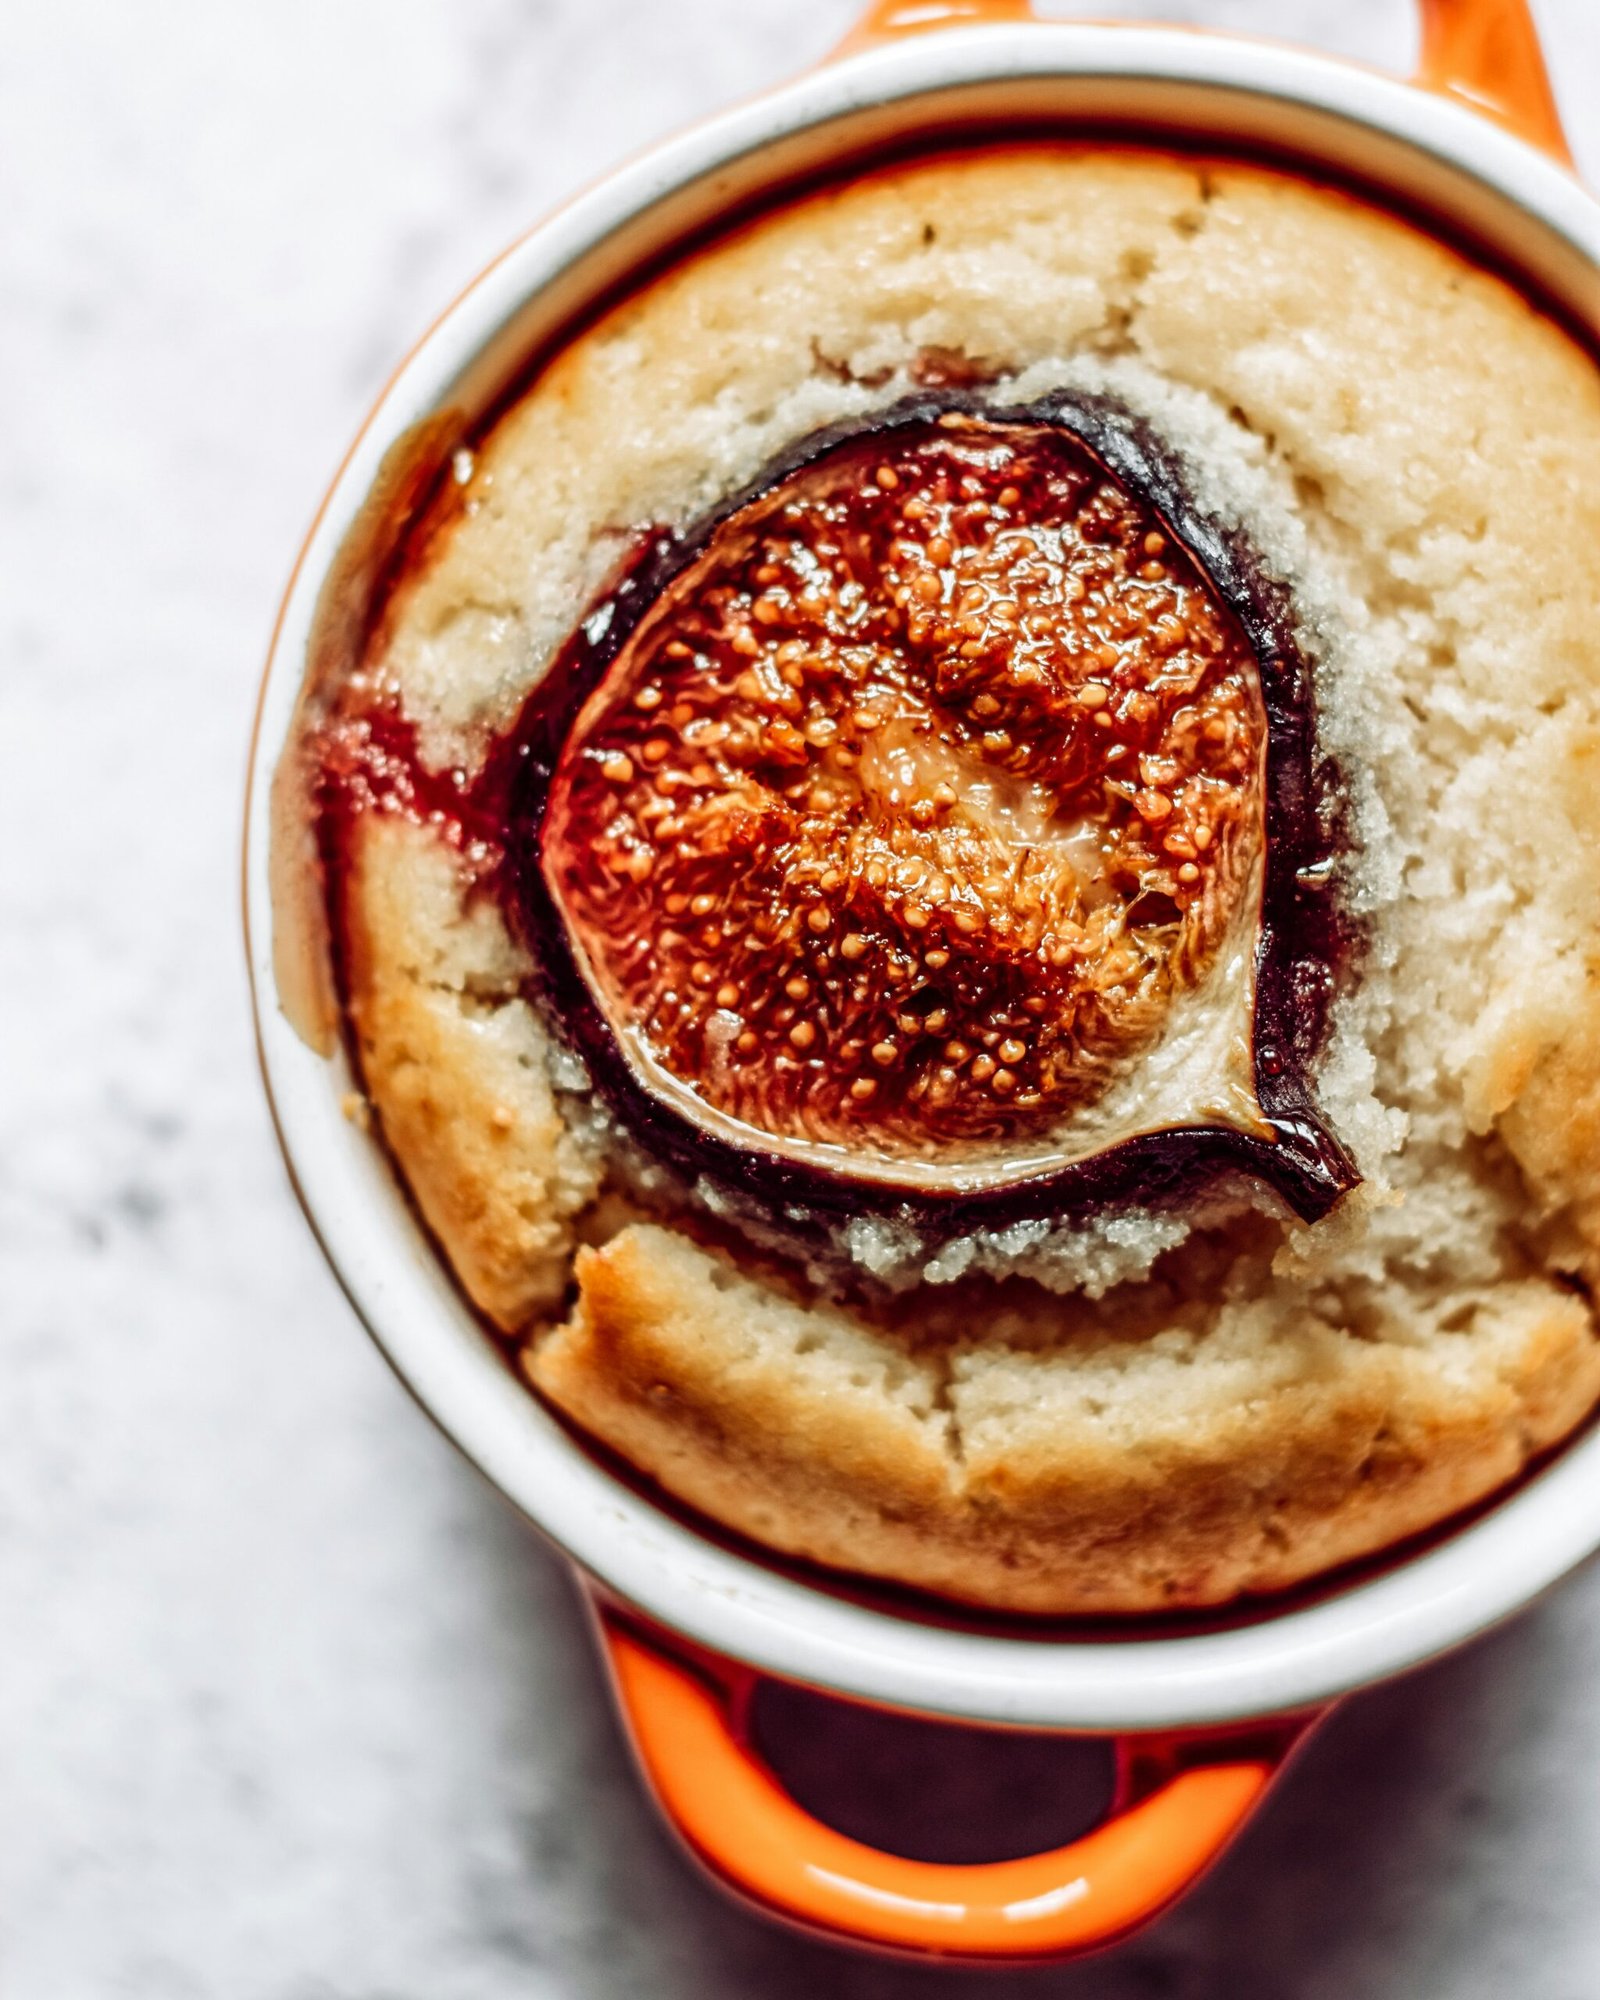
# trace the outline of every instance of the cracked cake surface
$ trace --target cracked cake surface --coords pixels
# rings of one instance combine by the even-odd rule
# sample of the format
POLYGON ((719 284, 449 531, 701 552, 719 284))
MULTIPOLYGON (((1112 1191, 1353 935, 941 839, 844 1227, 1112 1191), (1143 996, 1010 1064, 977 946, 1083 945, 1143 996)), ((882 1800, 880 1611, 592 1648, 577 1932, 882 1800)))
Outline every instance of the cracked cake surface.
MULTIPOLYGON (((1339 192, 1263 168, 1132 150, 1030 146, 900 165, 763 216, 657 278, 574 340, 455 462, 452 509, 406 566, 368 645, 308 688, 302 753, 282 767, 280 826, 319 826, 346 1023, 378 1129, 467 1296, 501 1330, 533 1389, 679 1499, 771 1548, 999 1609, 1046 1613, 1139 1612, 1282 1588, 1431 1526, 1500 1487, 1584 1418, 1600 1390, 1590 1291, 1600 1234, 1600 730, 1600 383, 1589 355, 1510 287, 1410 225, 1339 192), (618 1124, 544 998, 489 818, 473 819, 521 713, 642 534, 689 530, 805 437, 859 423, 945 383, 1014 410, 1066 391, 1133 411, 1176 457, 1203 513, 1250 542, 1287 593, 1314 685, 1319 755, 1339 776, 1338 892, 1363 940, 1359 970, 1333 997, 1314 1075, 1318 1105, 1360 1183, 1309 1224, 1247 1176, 1068 1216, 1037 1213, 952 1232, 865 1202, 807 1255, 723 1196, 667 1177, 618 1124), (391 753, 410 775, 375 786, 372 741, 348 733, 376 700, 405 722, 391 753)), ((1020 1095, 1077 1089, 1068 1049, 1013 1028, 986 1059, 971 1027, 990 989, 971 980, 899 1024, 886 985, 823 1134, 848 1151, 852 1100, 872 1144, 915 1146, 910 1090, 923 1074, 959 1137, 1009 1145, 1020 1095), (941 1042, 967 1054, 900 1068, 899 1040, 960 1004, 941 1042)), ((818 784, 870 798, 899 784, 981 840, 984 769, 929 764, 899 634, 833 631, 845 677, 793 718, 800 821, 818 784)), ((644 852, 646 745, 682 698, 684 629, 587 719, 563 805, 568 857, 644 852)), ((856 899, 828 932, 847 966, 883 962, 904 935, 903 901, 878 914, 861 837, 822 818, 801 826, 763 897, 794 883, 801 929, 831 867, 856 899)), ((681 977, 657 943, 607 972, 689 1074, 719 1002, 732 1025, 743 990, 689 940, 681 977)), ((1160 833, 1188 769, 1163 740, 1117 810, 1123 849, 1203 872, 1160 833)), ((810 1059, 808 976, 797 957, 765 996, 783 1062, 810 1059)), ((731 1115, 810 1119, 793 1071, 725 1085, 731 1115)), ((571 866, 569 894, 611 924, 633 879, 571 866)), ((1002 575, 960 615, 1005 626, 1027 626, 1027 605, 1002 575)), ((742 666, 782 715, 782 638, 742 666)), ((974 755, 1007 756, 992 714, 968 708, 974 755)), ((1065 786, 1081 772, 1028 753, 1011 776, 1065 786)), ((897 557, 912 617, 931 537, 897 557)), ((1198 775, 1249 791, 1246 762, 1198 775)))

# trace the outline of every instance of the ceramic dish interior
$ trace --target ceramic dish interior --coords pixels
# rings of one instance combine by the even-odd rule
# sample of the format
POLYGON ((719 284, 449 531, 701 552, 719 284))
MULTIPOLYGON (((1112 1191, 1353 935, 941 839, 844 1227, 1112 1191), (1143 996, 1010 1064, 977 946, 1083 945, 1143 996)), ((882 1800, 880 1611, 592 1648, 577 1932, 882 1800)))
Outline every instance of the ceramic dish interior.
POLYGON ((833 65, 660 147, 585 194, 510 250, 442 319, 395 378, 342 469, 302 557, 274 641, 255 744, 246 856, 249 947, 263 1059, 280 1133, 305 1210, 355 1307, 417 1399, 464 1452, 605 1590, 694 1641, 748 1665, 881 1703, 999 1724, 1087 1730, 1188 1728, 1306 1707, 1421 1661, 1511 1613, 1600 1545, 1600 1435, 1590 1432, 1483 1516, 1385 1571, 1290 1608, 1263 1607, 1208 1628, 1105 1635, 1030 1635, 1026 1626, 936 1623, 868 1590, 835 1591, 710 1538, 611 1473, 525 1391, 461 1299, 413 1218, 384 1154, 340 1109, 352 1081, 341 1054, 326 1060, 302 1042, 276 1004, 268 868, 270 777, 290 723, 319 599, 329 575, 354 596, 372 585, 377 546, 356 534, 387 453, 421 437, 441 456, 560 335, 628 280, 741 208, 867 159, 994 130, 1116 133, 1267 155, 1351 179, 1463 240, 1531 288, 1590 339, 1600 333, 1600 209, 1549 159, 1466 108, 1392 80, 1290 50, 1162 30, 1019 24, 908 37, 833 65))

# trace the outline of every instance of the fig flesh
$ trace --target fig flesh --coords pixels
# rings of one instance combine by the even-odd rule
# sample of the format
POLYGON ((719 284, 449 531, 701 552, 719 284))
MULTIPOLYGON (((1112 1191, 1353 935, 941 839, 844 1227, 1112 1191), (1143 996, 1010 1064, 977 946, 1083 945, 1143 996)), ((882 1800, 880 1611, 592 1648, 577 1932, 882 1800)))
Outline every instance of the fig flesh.
POLYGON ((1324 1214, 1357 1176, 1318 1112, 1310 1076, 1353 934, 1338 912, 1337 783, 1317 750, 1311 667, 1296 640, 1287 599, 1245 546, 1194 508, 1177 465, 1139 420, 1105 399, 1065 395, 1013 410, 946 390, 808 440, 689 534, 660 537, 590 616, 524 715, 510 845, 514 891, 551 1012, 623 1126, 689 1182, 724 1187, 798 1227, 857 1212, 902 1212, 938 1229, 1169 1201, 1230 1170, 1267 1182, 1302 1217, 1324 1214))

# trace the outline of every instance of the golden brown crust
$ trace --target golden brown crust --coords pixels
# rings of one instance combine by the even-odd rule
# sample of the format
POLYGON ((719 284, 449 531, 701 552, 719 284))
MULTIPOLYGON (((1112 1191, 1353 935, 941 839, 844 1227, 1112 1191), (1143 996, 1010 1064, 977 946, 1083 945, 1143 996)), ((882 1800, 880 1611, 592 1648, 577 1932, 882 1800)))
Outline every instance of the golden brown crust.
POLYGON ((1450 1307, 1456 1326, 1386 1344, 1324 1325, 1276 1338, 1266 1365, 1249 1325, 1215 1330, 1209 1356, 1196 1345, 1164 1363, 1157 1340, 1084 1366, 1069 1348, 1041 1355, 974 1344, 953 1358, 915 1349, 832 1312, 795 1307, 665 1230, 635 1226, 578 1258, 579 1301, 571 1320, 527 1351, 529 1379, 565 1411, 690 1505, 788 1554, 902 1581, 988 1607, 1037 1614, 1127 1613, 1222 1603, 1242 1593, 1278 1590, 1426 1528, 1496 1489, 1580 1419, 1600 1391, 1600 1352, 1582 1303, 1534 1280, 1450 1307), (1094 1405, 1120 1372, 1126 1385, 1115 1423, 1094 1405), (1193 1378, 1176 1397, 1161 1377, 1181 1368, 1193 1378))
POLYGON ((558 1303, 569 1281, 574 1219, 593 1198, 599 1184, 599 1165, 567 1130, 550 1083, 548 1037, 519 992, 521 962, 492 906, 462 908, 454 858, 430 831, 396 818, 368 817, 359 823, 350 859, 346 893, 348 1004, 369 1096, 419 1207, 475 1304, 508 1332, 558 1303))

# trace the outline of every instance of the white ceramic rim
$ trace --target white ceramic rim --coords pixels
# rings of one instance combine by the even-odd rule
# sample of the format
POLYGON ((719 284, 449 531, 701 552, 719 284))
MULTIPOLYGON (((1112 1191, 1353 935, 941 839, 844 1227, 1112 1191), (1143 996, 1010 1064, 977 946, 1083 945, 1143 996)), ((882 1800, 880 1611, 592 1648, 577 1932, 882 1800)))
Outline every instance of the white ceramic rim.
POLYGON ((641 211, 749 153, 849 111, 979 81, 1037 77, 1161 80, 1266 97, 1402 141, 1514 203, 1600 267, 1600 208, 1546 157, 1464 107, 1390 78, 1301 51, 1184 31, 1044 23, 948 29, 903 39, 809 74, 661 145, 599 183, 515 245, 436 325, 385 392, 341 470, 295 572, 269 661, 252 761, 246 836, 246 931, 263 1066, 282 1144, 308 1218, 352 1304, 402 1379, 445 1432, 511 1501, 608 1591, 697 1643, 771 1673, 887 1705, 997 1724, 1090 1731, 1191 1727, 1306 1708, 1434 1657, 1518 1610, 1600 1546, 1600 1432, 1591 1432, 1480 1519, 1384 1573, 1317 1602, 1223 1630, 1149 1638, 1067 1640, 938 1627, 830 1593, 707 1539, 603 1470, 516 1380, 457 1294, 400 1196, 383 1152, 342 1114, 348 1069, 313 1053, 275 1005, 267 865, 270 776, 290 726, 318 590, 389 445, 437 406, 520 305, 641 211))

